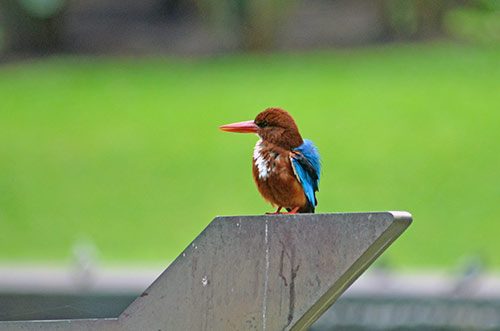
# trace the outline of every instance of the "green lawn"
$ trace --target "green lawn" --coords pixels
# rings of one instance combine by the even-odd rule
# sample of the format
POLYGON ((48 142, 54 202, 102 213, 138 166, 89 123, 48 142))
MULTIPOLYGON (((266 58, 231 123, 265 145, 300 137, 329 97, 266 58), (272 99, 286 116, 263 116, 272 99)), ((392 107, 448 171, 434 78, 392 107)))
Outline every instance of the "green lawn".
POLYGON ((0 66, 0 260, 67 261, 73 243, 81 238, 92 240, 98 246, 100 258, 107 262, 156 262, 173 260, 215 215, 260 214, 273 209, 260 198, 251 177, 251 156, 256 136, 219 132, 216 127, 226 123, 253 119, 258 112, 269 106, 282 106, 294 115, 303 135, 316 143, 324 160, 317 212, 408 210, 414 215, 414 223, 384 256, 389 264, 398 267, 453 267, 469 254, 482 256, 493 269, 500 266, 499 234, 500 230, 500 49, 449 44, 389 46, 352 50, 322 51, 293 54, 239 55, 200 59, 133 59, 60 57, 0 66))

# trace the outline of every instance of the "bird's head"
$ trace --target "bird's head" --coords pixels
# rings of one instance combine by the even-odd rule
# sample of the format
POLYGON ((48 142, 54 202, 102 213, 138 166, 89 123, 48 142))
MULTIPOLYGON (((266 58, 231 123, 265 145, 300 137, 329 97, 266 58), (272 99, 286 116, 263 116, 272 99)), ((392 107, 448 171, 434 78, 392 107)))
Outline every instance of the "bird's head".
POLYGON ((302 145, 303 141, 293 117, 286 111, 280 108, 268 108, 257 115, 255 120, 224 125, 220 127, 220 130, 229 132, 254 133, 258 135, 262 140, 276 145, 286 149, 291 149, 302 145))

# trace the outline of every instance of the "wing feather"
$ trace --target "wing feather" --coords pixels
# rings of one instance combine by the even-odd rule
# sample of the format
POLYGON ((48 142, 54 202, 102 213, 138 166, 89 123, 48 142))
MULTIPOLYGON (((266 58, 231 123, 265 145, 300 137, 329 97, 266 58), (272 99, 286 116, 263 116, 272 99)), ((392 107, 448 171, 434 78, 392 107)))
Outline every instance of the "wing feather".
POLYGON ((304 143, 300 146, 292 150, 291 157, 292 168, 303 188, 307 198, 313 207, 317 205, 317 200, 315 194, 315 192, 319 191, 319 179, 321 168, 319 153, 311 140, 304 139, 304 143))

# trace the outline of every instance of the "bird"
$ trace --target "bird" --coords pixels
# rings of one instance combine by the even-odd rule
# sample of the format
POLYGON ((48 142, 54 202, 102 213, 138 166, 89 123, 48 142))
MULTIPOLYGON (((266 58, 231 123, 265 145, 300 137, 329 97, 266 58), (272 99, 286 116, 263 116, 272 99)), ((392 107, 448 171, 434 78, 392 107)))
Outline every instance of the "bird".
POLYGON ((266 214, 281 214, 314 213, 317 205, 316 192, 318 193, 321 168, 321 160, 318 150, 311 140, 303 139, 293 118, 286 110, 276 107, 266 109, 258 114, 253 121, 239 122, 220 126, 219 129, 226 132, 255 133, 259 138, 254 148, 252 160, 252 172, 254 180, 259 192, 266 202, 277 208, 276 212, 266 214), (280 212, 284 207, 288 212, 280 212))

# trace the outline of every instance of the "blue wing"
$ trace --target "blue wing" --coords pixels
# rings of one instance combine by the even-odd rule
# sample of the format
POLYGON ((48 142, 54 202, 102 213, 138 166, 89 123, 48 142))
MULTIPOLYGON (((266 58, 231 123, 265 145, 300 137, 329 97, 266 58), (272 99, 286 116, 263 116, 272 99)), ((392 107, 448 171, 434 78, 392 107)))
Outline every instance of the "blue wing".
POLYGON ((320 160, 321 160, 320 156, 312 141, 305 138, 303 144, 292 151, 296 152, 292 154, 292 164, 296 174, 303 188, 307 198, 313 207, 317 205, 315 194, 319 189, 319 180, 321 168, 320 160))

